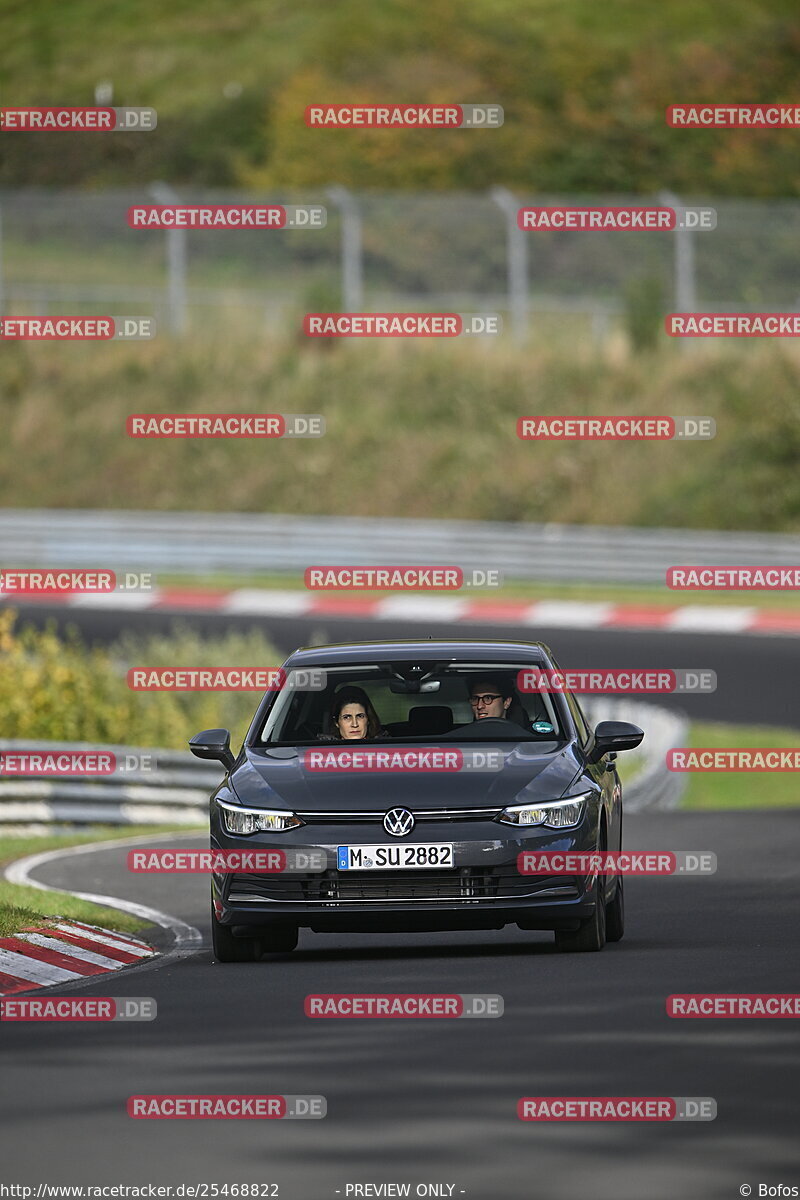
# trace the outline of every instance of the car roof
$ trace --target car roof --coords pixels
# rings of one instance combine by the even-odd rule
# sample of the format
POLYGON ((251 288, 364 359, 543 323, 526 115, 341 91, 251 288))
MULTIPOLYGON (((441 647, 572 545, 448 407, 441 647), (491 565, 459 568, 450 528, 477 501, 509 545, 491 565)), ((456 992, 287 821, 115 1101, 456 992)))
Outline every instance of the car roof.
POLYGON ((461 639, 443 640, 415 639, 341 643, 299 648, 286 661, 285 665, 293 667, 392 661, 406 659, 469 661, 495 661, 503 656, 537 663, 552 657, 549 648, 542 642, 461 639))

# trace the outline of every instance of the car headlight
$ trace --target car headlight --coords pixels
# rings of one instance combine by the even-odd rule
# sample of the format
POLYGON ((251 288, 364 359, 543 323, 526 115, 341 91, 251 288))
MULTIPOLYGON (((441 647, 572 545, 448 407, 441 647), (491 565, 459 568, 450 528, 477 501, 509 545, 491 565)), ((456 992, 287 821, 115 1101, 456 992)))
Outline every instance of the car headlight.
POLYGON ((535 805, 514 805, 506 807, 496 819, 502 823, 519 826, 541 826, 557 829, 570 828, 580 823, 584 813, 589 792, 578 796, 570 797, 562 800, 535 805))
POLYGON ((235 806, 216 800, 221 813, 224 828, 228 833, 244 835, 260 832, 283 832, 302 825, 303 821, 293 813, 285 811, 264 809, 248 809, 235 806))

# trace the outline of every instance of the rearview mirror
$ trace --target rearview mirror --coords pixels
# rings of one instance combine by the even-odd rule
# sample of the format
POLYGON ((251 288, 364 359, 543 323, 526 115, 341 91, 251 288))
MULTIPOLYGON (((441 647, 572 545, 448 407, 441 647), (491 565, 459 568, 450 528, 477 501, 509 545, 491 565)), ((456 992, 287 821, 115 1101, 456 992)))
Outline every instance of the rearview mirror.
POLYGON ((596 762, 608 752, 616 752, 635 748, 640 744, 644 736, 644 732, 638 727, 630 723, 618 721, 603 721, 596 726, 593 745, 589 757, 589 762, 596 762))
POLYGON ((196 734, 189 742, 189 747, 192 753, 200 759, 221 761, 229 771, 234 764, 235 758, 230 749, 230 732, 226 729, 209 729, 196 734))

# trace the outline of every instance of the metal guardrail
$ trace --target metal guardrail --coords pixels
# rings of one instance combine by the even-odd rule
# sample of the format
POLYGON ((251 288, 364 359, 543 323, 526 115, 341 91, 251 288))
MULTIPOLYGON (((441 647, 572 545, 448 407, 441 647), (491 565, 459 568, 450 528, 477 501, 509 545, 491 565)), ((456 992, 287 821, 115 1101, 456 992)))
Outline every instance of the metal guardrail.
POLYGON ((90 568, 192 574, 218 571, 237 574, 300 571, 313 564, 453 564, 466 570, 497 568, 508 578, 559 581, 663 583, 667 567, 684 564, 788 565, 800 561, 800 535, 464 521, 224 513, 179 513, 94 510, 44 510, 0 509, 0 566, 90 568))
MULTIPOLYGON (((0 752, 18 750, 107 750, 115 752, 118 761, 150 754, 158 768, 153 771, 132 771, 113 776, 60 779, 0 776, 0 829, 11 825, 86 824, 134 825, 155 824, 195 825, 204 822, 210 794, 223 778, 223 768, 214 762, 203 763, 188 752, 157 750, 120 746, 102 746, 41 741, 0 740, 0 752)), ((606 719, 629 720, 646 728, 642 771, 624 787, 625 807, 630 812, 676 807, 687 781, 685 776, 665 770, 665 752, 670 746, 685 744, 687 721, 662 707, 625 700, 588 698, 585 707, 592 723, 606 719)))
POLYGON ((221 765, 196 759, 190 752, 112 745, 21 740, 0 740, 0 754, 7 751, 109 751, 116 755, 118 765, 149 756, 154 770, 130 769, 111 776, 60 778, 50 779, 39 776, 0 776, 0 829, 9 825, 74 824, 100 824, 119 825, 156 824, 195 825, 204 823, 210 794, 225 774, 221 765))

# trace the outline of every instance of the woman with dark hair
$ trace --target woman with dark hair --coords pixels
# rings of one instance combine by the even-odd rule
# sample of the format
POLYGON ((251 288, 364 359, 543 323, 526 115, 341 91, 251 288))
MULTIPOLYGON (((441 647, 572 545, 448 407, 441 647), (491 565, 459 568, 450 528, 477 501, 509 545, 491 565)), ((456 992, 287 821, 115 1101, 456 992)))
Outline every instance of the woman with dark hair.
POLYGON ((330 713, 334 728, 330 734, 321 734, 321 740, 339 741, 348 740, 362 740, 389 736, 387 730, 383 727, 376 711, 365 691, 358 686, 346 685, 338 690, 333 697, 330 713))

